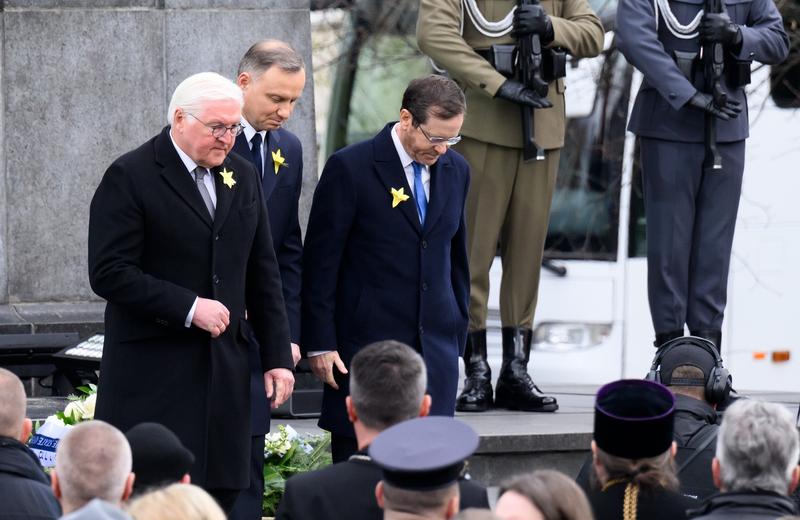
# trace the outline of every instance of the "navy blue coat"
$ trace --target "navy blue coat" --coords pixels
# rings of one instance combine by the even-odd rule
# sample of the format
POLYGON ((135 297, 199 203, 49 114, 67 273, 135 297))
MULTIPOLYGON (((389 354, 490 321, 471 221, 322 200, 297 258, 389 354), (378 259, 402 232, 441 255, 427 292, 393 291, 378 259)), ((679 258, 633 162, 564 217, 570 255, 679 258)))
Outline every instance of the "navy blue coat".
MULTIPOLYGON (((267 132, 267 145, 264 174, 261 179, 273 240, 273 244, 280 271, 284 299, 289 322, 292 342, 300 344, 300 299, 302 252, 302 241, 298 215, 298 209, 303 173, 302 146, 295 134, 283 129, 267 132), (276 169, 272 154, 279 152, 285 162, 276 169)), ((270 408, 266 397, 262 370, 257 345, 254 341, 250 346, 251 374, 251 423, 253 435, 263 435, 269 431, 270 408)), ((232 151, 251 162, 250 147, 243 132, 237 138, 232 151)))
MULTIPOLYGON (((465 344, 468 319, 469 278, 467 261, 464 209, 469 182, 469 168, 463 157, 450 149, 431 169, 430 195, 425 225, 421 228, 413 196, 393 208, 391 189, 405 188, 405 194, 412 194, 390 134, 393 123, 386 126, 375 138, 350 146, 335 153, 327 162, 315 192, 305 239, 302 302, 302 347, 305 352, 337 349, 347 366, 359 348, 376 341, 395 338, 419 350, 425 360, 428 372, 428 390, 433 399, 432 414, 452 415, 454 411, 458 373, 458 357, 465 344)), ((337 434, 353 436, 352 427, 346 416, 343 400, 348 393, 346 377, 337 376, 339 392, 326 385, 320 426, 337 434)))
MULTIPOLYGON (((699 52, 700 46, 699 38, 679 39, 668 30, 661 16, 656 29, 653 0, 626 0, 619 3, 617 13, 617 45, 629 62, 642 72, 644 76, 629 122, 629 130, 639 136, 684 142, 704 142, 704 111, 684 106, 697 90, 704 91, 703 70, 696 70, 694 85, 685 77, 673 59, 673 51, 699 52)), ((737 59, 752 60, 767 64, 783 62, 788 53, 788 38, 783 28, 782 18, 772 0, 724 0, 727 10, 733 22, 741 26, 742 44, 737 59)), ((728 121, 717 120, 717 142, 734 142, 748 138, 749 128, 746 98, 743 88, 734 88, 726 82, 725 86, 730 98, 739 101, 744 109, 738 118, 728 121)), ((703 7, 703 0, 670 0, 671 10, 681 24, 688 24, 703 7)))

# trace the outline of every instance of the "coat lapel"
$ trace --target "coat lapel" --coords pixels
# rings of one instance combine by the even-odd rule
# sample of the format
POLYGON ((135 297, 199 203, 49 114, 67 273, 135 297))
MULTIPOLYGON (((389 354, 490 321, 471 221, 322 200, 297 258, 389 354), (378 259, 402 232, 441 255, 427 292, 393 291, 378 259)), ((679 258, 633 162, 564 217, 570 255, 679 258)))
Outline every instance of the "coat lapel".
MULTIPOLYGON (((273 190, 277 183, 279 176, 283 174, 288 165, 279 167, 276 175, 275 164, 273 158, 273 153, 277 153, 280 148, 280 135, 278 131, 268 131, 266 135, 267 137, 264 173, 262 183, 265 200, 269 198, 273 190)), ((284 150, 281 150, 281 154, 286 160, 286 154, 284 150)))
POLYGON ((214 179, 217 199, 213 229, 218 231, 222 226, 229 213, 232 201, 237 191, 236 179, 239 172, 234 172, 230 165, 230 161, 226 158, 222 165, 216 167, 211 170, 214 179), (229 186, 224 183, 224 178, 220 171, 231 172, 231 177, 233 184, 229 186))
POLYGON ((439 159, 430 169, 431 171, 430 192, 424 228, 425 232, 433 228, 439 218, 442 214, 443 210, 446 205, 451 192, 448 188, 452 177, 452 165, 447 155, 443 155, 439 159))
POLYGON ((187 171, 172 143, 169 133, 169 125, 155 141, 155 154, 157 163, 163 167, 160 173, 179 198, 183 200, 208 226, 213 227, 211 218, 191 173, 187 171))
POLYGON ((413 190, 409 185, 403 168, 391 137, 391 130, 395 123, 390 123, 373 140, 375 164, 375 170, 386 189, 385 195, 388 203, 392 201, 391 189, 401 190, 401 187, 410 198, 399 203, 395 209, 401 212, 418 233, 422 231, 413 194, 413 190))

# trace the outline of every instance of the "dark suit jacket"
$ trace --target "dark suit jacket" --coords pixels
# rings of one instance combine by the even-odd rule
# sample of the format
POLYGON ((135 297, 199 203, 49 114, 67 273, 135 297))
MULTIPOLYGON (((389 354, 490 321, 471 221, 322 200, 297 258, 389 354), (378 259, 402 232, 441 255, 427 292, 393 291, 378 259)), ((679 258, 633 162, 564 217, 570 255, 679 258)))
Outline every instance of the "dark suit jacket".
MULTIPOLYGON (((687 518, 687 511, 697 507, 699 502, 694 499, 674 492, 659 488, 654 490, 644 489, 639 492, 637 503, 637 519, 658 520, 678 520, 687 518)), ((622 482, 611 486, 604 491, 594 488, 587 492, 587 497, 597 520, 612 519, 623 519, 626 483, 622 482)))
MULTIPOLYGON (((300 299, 302 248, 301 233, 298 216, 298 207, 302 184, 303 161, 301 143, 295 135, 283 129, 267 132, 267 143, 265 169, 261 181, 269 219, 275 253, 279 266, 286 310, 289 321, 292 342, 300 344, 300 299), (279 151, 285 162, 275 170, 272 155, 279 151)), ((251 423, 253 435, 262 435, 269 432, 270 406, 266 398, 262 368, 259 361, 257 341, 252 341, 251 346, 251 423)), ((233 150, 245 160, 251 161, 251 153, 244 132, 237 137, 233 150)))
MULTIPOLYGON (((276 520, 303 520, 307 519, 324 520, 383 520, 383 510, 378 506, 375 496, 375 488, 382 476, 381 468, 368 460, 349 460, 312 472, 295 475, 287 481, 284 494, 276 514, 276 520)), ((489 509, 489 504, 486 489, 480 485, 469 480, 461 480, 459 484, 460 498, 460 509, 474 508, 489 509)))
MULTIPOLYGON (((703 70, 696 70, 693 83, 683 75, 673 59, 674 51, 699 52, 699 36, 692 39, 679 39, 670 33, 661 17, 657 29, 652 0, 629 0, 619 3, 617 13, 617 45, 629 62, 643 73, 644 78, 630 117, 629 130, 639 136, 684 142, 704 142, 704 111, 684 106, 697 90, 705 91, 703 70)), ((732 21, 741 26, 743 40, 740 52, 732 58, 771 64, 782 62, 788 54, 788 38, 783 28, 783 22, 773 0, 723 0, 732 21)), ((743 88, 736 88, 725 82, 725 87, 729 97, 741 103, 744 111, 738 117, 729 121, 717 121, 717 142, 734 142, 747 138, 749 129, 746 98, 743 88)), ((674 0, 669 2, 673 13, 681 24, 688 24, 703 7, 704 0, 674 0)))
MULTIPOLYGON (((464 208, 469 182, 469 169, 465 160, 452 149, 440 158, 431 170, 430 198, 425 225, 421 228, 413 196, 393 207, 391 189, 404 189, 405 194, 412 194, 390 134, 393 124, 389 124, 375 138, 337 151, 327 162, 315 192, 305 240, 303 276, 302 348, 305 352, 337 349, 347 365, 360 348, 377 340, 395 339, 415 347, 424 357, 428 372, 428 390, 433 399, 432 415, 452 415, 454 411, 458 373, 458 355, 465 345, 469 283, 465 237, 464 208)), ((344 399, 348 392, 347 378, 338 375, 339 391, 325 385, 320 426, 339 435, 355 436, 345 413, 344 399)))
POLYGON ((91 202, 89 232, 89 272, 92 289, 108 301, 105 320, 105 341, 96 417, 108 421, 124 431, 142 421, 159 422, 172 429, 197 458, 191 473, 192 481, 208 488, 245 488, 249 483, 250 416, 248 347, 243 325, 246 308, 255 337, 261 346, 260 359, 264 368, 292 368, 288 329, 279 274, 260 184, 250 163, 233 154, 211 172, 216 182, 217 205, 213 223, 196 187, 170 140, 168 126, 156 137, 114 161, 105 174, 91 202), (207 332, 183 324, 197 296, 219 300, 230 310, 230 325, 220 337, 213 340, 207 332), (233 172, 234 186, 227 187, 218 173, 224 168, 233 172))

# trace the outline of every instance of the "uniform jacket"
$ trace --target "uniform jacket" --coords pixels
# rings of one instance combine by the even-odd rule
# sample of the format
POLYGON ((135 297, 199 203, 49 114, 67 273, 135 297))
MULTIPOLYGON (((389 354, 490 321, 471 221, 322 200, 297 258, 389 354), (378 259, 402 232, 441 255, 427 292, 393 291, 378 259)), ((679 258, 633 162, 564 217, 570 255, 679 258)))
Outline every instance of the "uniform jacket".
POLYGON ((797 514, 793 501, 786 496, 768 492, 721 493, 708 499, 699 509, 690 511, 690 519, 695 520, 773 520, 783 517, 797 514))
MULTIPOLYGON (((298 214, 299 199, 302 185, 303 164, 301 143, 295 135, 283 128, 267 132, 267 145, 265 157, 265 171, 261 181, 269 219, 275 253, 280 271, 283 293, 290 329, 292 342, 300 344, 300 295, 302 256, 302 242, 298 214), (283 165, 279 164, 276 171, 273 155, 279 152, 284 159, 283 165)), ((253 435, 263 435, 269 431, 270 406, 265 396, 263 373, 258 353, 260 348, 255 340, 250 343, 251 375, 251 419, 253 435)), ((246 160, 251 161, 250 149, 243 132, 237 138, 232 150, 246 160)))
MULTIPOLYGON (((432 415, 452 415, 454 411, 458 373, 458 356, 465 346, 469 284, 465 236, 464 207, 469 181, 469 170, 465 160, 452 150, 441 156, 431 169, 430 195, 425 225, 421 228, 413 196, 393 207, 391 190, 403 188, 405 194, 412 194, 391 136, 392 122, 374 138, 340 150, 327 161, 314 195, 305 241, 303 276, 302 348, 306 351, 338 350, 346 365, 361 347, 379 340, 394 339, 415 347, 425 359, 428 372, 428 390, 433 398, 432 415)), ((341 379, 339 392, 325 386, 320 426, 337 434, 354 436, 344 408, 344 398, 348 394, 346 377, 341 379)))
POLYGON ((217 206, 213 222, 192 179, 173 146, 168 127, 147 143, 117 159, 107 170, 91 202, 89 233, 89 272, 92 289, 107 301, 105 320, 105 340, 96 416, 125 431, 141 421, 160 422, 175 432, 196 459, 191 481, 208 488, 240 489, 247 486, 250 445, 250 400, 247 325, 251 326, 260 347, 260 357, 263 368, 293 368, 281 283, 261 188, 251 163, 231 153, 212 173, 216 183, 217 206), (207 332, 183 324, 197 296, 219 300, 230 310, 230 325, 220 337, 213 340, 207 332), (234 186, 226 186, 219 172, 225 169, 233 173, 234 186), (250 321, 243 325, 246 308, 250 321))
MULTIPOLYGON (((383 520, 383 510, 378 506, 375 496, 375 488, 382 476, 382 470, 366 456, 364 460, 354 459, 332 465, 320 470, 294 476, 287 481, 284 495, 276 513, 276 520, 303 520, 307 519, 324 520, 383 520)), ((478 484, 468 480, 461 480, 459 484, 460 496, 460 509, 474 508, 489 509, 489 504, 486 489, 478 484)), ((356 456, 365 456, 362 451, 356 456)))
MULTIPOLYGON (((687 518, 686 510, 697 507, 699 502, 683 495, 662 489, 652 490, 643 489, 639 493, 637 503, 637 520, 678 520, 687 518)), ((626 518, 623 514, 624 495, 626 486, 624 482, 610 486, 605 492, 598 489, 591 490, 587 494, 589 502, 594 512, 595 520, 622 520, 626 518)))
MULTIPOLYGON (((517 40, 511 35, 493 39, 478 32, 468 15, 464 15, 462 36, 461 31, 461 0, 421 0, 417 28, 418 45, 438 66, 444 68, 464 89, 468 108, 462 134, 483 142, 518 148, 523 148, 521 109, 517 104, 493 97, 506 78, 496 70, 473 49, 485 50, 494 44, 514 44, 517 40)), ((551 17, 555 38, 550 47, 564 47, 575 58, 591 57, 599 54, 603 49, 604 33, 600 20, 585 0, 542 0, 541 5, 551 17)), ((534 110, 534 134, 538 145, 547 150, 563 147, 565 130, 564 81, 560 79, 550 85, 548 98, 553 104, 553 108, 534 110)), ((486 19, 494 21, 504 18, 516 4, 517 0, 477 0, 476 4, 486 19)))
POLYGON ((61 516, 61 509, 50 487, 50 480, 42 469, 36 456, 24 445, 17 440, 5 437, 0 437, 0 505, 0 520, 16 520, 20 519, 43 520, 53 520, 61 516))
MULTIPOLYGON (((704 142, 704 114, 701 110, 684 106, 697 90, 705 91, 702 70, 695 70, 694 84, 685 77, 673 59, 674 51, 700 52, 699 36, 692 39, 680 39, 670 34, 663 19, 659 20, 657 29, 652 0, 627 0, 618 4, 617 19, 617 45, 629 62, 642 72, 644 76, 629 122, 629 130, 640 136, 685 142, 704 142)), ((783 28, 782 18, 772 0, 723 0, 733 22, 741 26, 742 36, 741 51, 734 57, 744 60, 753 60, 767 64, 775 64, 784 60, 788 53, 788 38, 783 28)), ((726 121, 717 120, 717 142, 731 142, 748 138, 749 128, 746 99, 744 88, 734 88, 726 82, 725 87, 730 97, 742 103, 743 111, 736 119, 726 121)), ((680 23, 685 24, 692 20, 703 7, 703 0, 670 0, 670 7, 680 23)))

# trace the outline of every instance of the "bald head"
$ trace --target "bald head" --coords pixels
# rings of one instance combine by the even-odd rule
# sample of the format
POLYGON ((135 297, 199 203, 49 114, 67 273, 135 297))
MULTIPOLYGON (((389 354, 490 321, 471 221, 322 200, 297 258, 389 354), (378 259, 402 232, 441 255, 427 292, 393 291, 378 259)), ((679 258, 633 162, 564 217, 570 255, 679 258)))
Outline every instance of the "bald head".
POLYGON ((94 498, 99 498, 116 505, 129 496, 133 481, 131 477, 132 461, 131 449, 126 438, 118 429, 102 421, 94 420, 76 425, 64 436, 57 447, 54 484, 58 487, 56 493, 60 500, 65 513, 80 508, 94 498))
POLYGON ((20 437, 25 419, 26 409, 26 394, 22 383, 18 377, 13 373, 6 369, 0 367, 0 436, 13 438, 16 439, 20 437))

